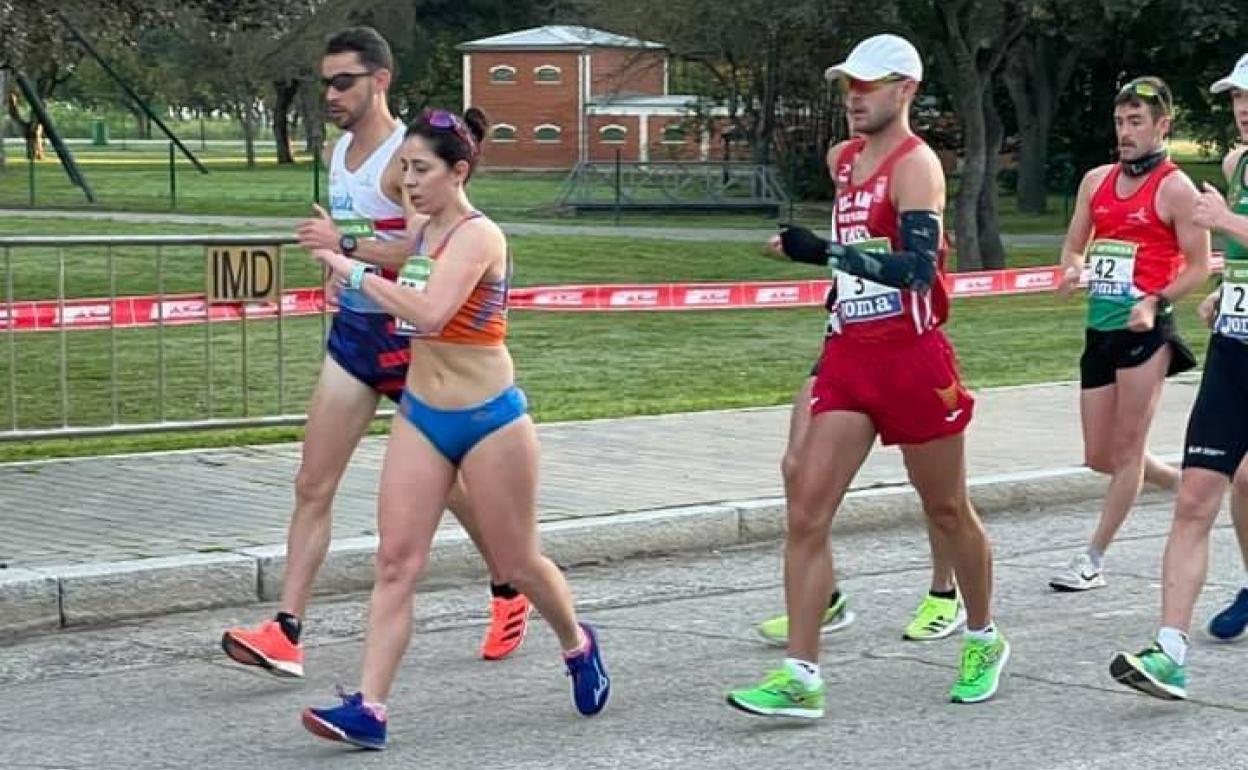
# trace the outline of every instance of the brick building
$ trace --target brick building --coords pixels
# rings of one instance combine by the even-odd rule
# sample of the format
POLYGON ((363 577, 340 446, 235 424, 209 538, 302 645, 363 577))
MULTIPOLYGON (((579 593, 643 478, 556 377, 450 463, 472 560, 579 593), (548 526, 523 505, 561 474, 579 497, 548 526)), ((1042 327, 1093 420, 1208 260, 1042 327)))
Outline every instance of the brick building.
POLYGON ((582 27, 546 26, 463 43, 459 46, 463 63, 464 105, 484 109, 493 126, 484 146, 484 164, 497 168, 568 170, 581 161, 613 161, 618 151, 624 161, 689 160, 707 159, 720 139, 723 109, 700 107, 696 96, 669 94, 669 53, 664 45, 582 27))

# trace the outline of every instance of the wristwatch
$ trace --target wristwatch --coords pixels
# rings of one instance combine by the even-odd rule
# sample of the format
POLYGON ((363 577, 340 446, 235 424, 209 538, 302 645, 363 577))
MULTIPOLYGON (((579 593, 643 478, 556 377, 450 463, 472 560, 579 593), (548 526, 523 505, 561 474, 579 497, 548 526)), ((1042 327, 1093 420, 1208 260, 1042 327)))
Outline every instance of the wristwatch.
POLYGON ((1159 315, 1165 315, 1169 313, 1173 310, 1173 303, 1160 292, 1151 294, 1156 300, 1156 313, 1159 315))
POLYGON ((358 239, 354 236, 349 234, 345 234, 340 237, 339 245, 340 252, 347 256, 352 256, 358 245, 358 239))

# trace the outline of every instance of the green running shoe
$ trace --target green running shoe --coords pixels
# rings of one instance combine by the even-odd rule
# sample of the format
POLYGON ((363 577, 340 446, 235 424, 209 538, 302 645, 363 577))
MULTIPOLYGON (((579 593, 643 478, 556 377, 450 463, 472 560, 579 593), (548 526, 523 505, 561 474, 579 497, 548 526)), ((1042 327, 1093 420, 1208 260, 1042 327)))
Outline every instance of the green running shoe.
POLYGON ((1113 678, 1120 683, 1144 693, 1165 700, 1186 700, 1187 679, 1184 666, 1177 663, 1156 644, 1147 649, 1135 655, 1119 652, 1113 659, 1110 666, 1110 671, 1113 678))
POLYGON ((756 687, 731 691, 727 696, 728 703, 735 708, 756 715, 814 719, 824 717, 825 686, 821 681, 817 688, 807 688, 794 676, 784 669, 770 672, 765 680, 756 687))
POLYGON ((965 622, 965 612, 959 598, 949 599, 934 596, 928 593, 917 609, 913 619, 903 632, 903 639, 914 641, 932 641, 946 638, 962 627, 965 622))
POLYGON ((998 633, 996 641, 986 642, 967 638, 964 643, 959 677, 951 689, 951 700, 956 703, 976 703, 988 700, 995 694, 999 686, 1001 676, 1010 654, 1010 647, 1004 636, 998 633))
MULTIPOLYGON (((854 614, 848 607, 846 595, 841 594, 837 601, 825 611, 820 631, 821 635, 827 635, 843 629, 852 624, 855 618, 854 614)), ((782 615, 762 622, 755 628, 760 636, 769 643, 775 646, 784 647, 788 645, 789 621, 787 615, 782 615)))

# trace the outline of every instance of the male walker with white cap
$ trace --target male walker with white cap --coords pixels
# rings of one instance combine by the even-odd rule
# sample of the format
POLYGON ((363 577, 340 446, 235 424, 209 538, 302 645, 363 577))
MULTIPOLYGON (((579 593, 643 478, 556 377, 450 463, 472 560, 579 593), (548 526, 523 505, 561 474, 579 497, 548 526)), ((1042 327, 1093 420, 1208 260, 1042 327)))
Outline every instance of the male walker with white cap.
MULTIPOLYGON (((1118 682, 1157 698, 1175 700, 1187 698, 1187 636, 1194 608, 1207 575, 1211 531, 1228 486, 1233 483, 1232 514, 1246 570, 1244 583, 1235 600, 1208 623, 1208 635, 1218 641, 1233 641, 1243 637, 1248 626, 1248 147, 1241 145, 1224 159, 1223 169, 1229 184, 1229 201, 1208 183, 1195 204, 1194 223, 1227 236, 1226 261, 1222 286, 1201 303, 1200 314, 1213 329, 1200 387, 1188 424, 1180 488, 1163 560, 1161 625, 1154 643, 1138 654, 1118 653, 1111 662, 1111 674, 1118 682)), ((1241 142, 1248 143, 1248 53, 1228 76, 1212 84, 1212 94, 1230 92, 1241 142)))
POLYGON ((954 702, 974 704, 994 696, 1010 649, 991 622, 992 556, 988 539, 967 495, 964 440, 975 402, 962 385, 953 349, 940 327, 948 317, 949 303, 942 283, 945 249, 941 219, 945 203, 945 179, 937 155, 909 129, 909 111, 923 74, 922 60, 912 44, 896 35, 880 35, 864 41, 825 75, 844 87, 853 138, 831 150, 837 185, 833 242, 802 228, 786 224, 768 247, 775 256, 833 269, 834 287, 822 357, 810 404, 811 422, 785 475, 788 529, 785 550, 785 590, 789 622, 788 651, 783 666, 758 685, 729 692, 728 704, 750 714, 817 719, 824 714, 825 688, 819 672, 820 623, 834 579, 828 535, 840 502, 878 435, 883 443, 900 445, 911 482, 920 496, 933 538, 949 556, 966 604, 967 626, 959 675, 949 695, 954 702))

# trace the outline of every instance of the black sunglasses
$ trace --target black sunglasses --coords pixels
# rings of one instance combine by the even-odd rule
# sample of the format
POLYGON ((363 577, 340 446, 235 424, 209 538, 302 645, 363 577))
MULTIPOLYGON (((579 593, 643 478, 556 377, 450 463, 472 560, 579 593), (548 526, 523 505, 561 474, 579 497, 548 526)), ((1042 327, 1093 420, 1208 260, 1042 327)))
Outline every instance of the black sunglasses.
POLYGON ((323 87, 332 89, 340 92, 344 92, 350 89, 358 78, 372 76, 373 72, 365 71, 367 72, 353 72, 339 73, 327 78, 320 78, 323 87))

